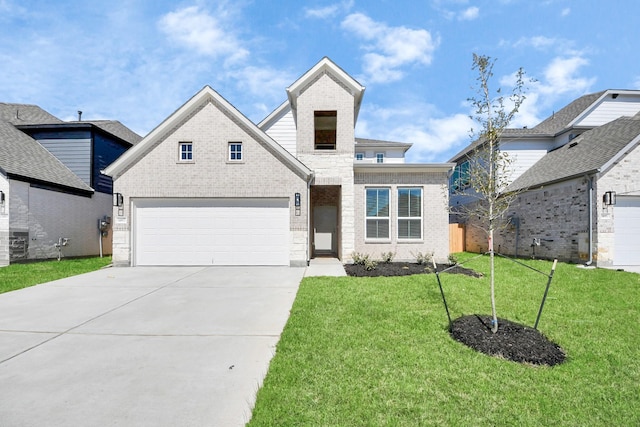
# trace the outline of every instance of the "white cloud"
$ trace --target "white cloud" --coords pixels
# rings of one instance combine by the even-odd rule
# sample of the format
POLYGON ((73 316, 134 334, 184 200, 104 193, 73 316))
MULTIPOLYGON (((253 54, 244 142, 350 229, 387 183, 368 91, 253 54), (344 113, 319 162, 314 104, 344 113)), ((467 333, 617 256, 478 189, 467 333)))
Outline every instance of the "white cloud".
POLYGON ((248 56, 250 51, 243 47, 234 30, 235 25, 231 22, 226 22, 225 19, 230 20, 228 11, 222 11, 223 4, 215 16, 197 6, 191 6, 167 13, 159 21, 159 27, 170 39, 203 55, 214 57, 223 57, 230 63, 236 62, 248 56))
POLYGON ((458 19, 461 20, 468 21, 475 20, 479 15, 479 8, 474 6, 466 9, 459 14, 458 19))
POLYGON ((568 8, 564 8, 561 12, 561 16, 563 17, 567 16, 571 13, 571 9, 567 7, 568 8))
POLYGON ((413 147, 407 153, 407 162, 429 162, 442 161, 443 155, 447 158, 470 142, 469 132, 473 124, 468 115, 462 114, 456 114, 444 117, 432 105, 413 101, 410 106, 399 106, 382 108, 378 106, 364 106, 356 128, 356 135, 360 137, 369 137, 394 141, 412 143, 413 147))
POLYGON ((354 0, 348 0, 339 3, 335 3, 324 7, 316 8, 305 8, 305 17, 312 18, 327 19, 336 16, 340 12, 344 11, 348 11, 352 8, 354 4, 354 0))
POLYGON ((431 64, 433 52, 439 44, 439 40, 434 40, 428 30, 420 29, 411 29, 403 26, 397 27, 391 27, 381 22, 377 22, 362 13, 355 13, 347 16, 342 22, 340 26, 366 42, 360 47, 367 52, 363 56, 365 76, 363 80, 370 82, 389 82, 399 80, 404 76, 403 67, 417 64, 426 65, 431 64))

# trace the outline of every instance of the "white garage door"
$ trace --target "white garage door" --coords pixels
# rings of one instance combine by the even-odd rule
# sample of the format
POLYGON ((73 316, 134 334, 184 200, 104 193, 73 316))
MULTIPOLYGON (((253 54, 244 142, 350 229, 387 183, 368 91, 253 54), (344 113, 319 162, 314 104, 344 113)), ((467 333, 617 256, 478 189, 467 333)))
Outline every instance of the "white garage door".
POLYGON ((616 204, 614 208, 615 222, 615 265, 640 265, 640 196, 618 196, 616 204))
POLYGON ((150 200, 134 200, 135 217, 134 222, 134 265, 289 265, 289 211, 287 199, 240 199, 150 200))

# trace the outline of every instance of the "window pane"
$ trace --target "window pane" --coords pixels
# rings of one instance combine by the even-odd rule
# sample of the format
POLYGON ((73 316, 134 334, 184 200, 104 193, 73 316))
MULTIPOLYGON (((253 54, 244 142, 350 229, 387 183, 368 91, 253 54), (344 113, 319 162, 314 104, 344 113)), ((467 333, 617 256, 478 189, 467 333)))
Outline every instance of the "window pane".
POLYGON ((367 217, 389 217, 389 189, 366 189, 366 212, 367 217))
POLYGON ((367 219, 366 224, 366 238, 382 238, 389 239, 389 220, 385 219, 367 219))
POLYGON ((421 189, 415 188, 413 189, 398 189, 398 217, 420 217, 422 205, 421 198, 421 189))
POLYGON ((417 219, 399 219, 398 222, 398 237, 401 239, 421 239, 421 220, 417 219))

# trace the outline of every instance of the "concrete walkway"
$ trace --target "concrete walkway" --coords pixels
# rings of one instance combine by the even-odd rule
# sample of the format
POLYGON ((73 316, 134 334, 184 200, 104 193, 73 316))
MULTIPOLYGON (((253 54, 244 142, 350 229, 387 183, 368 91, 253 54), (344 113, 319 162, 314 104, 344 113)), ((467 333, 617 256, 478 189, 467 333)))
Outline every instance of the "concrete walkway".
POLYGON ((305 273, 305 277, 320 276, 346 276, 346 273, 340 260, 336 258, 324 257, 310 259, 309 265, 306 269, 305 273))
POLYGON ((250 418, 256 391, 260 387, 304 273, 304 268, 272 267, 138 267, 107 269, 0 295, 0 426, 241 426, 250 418))

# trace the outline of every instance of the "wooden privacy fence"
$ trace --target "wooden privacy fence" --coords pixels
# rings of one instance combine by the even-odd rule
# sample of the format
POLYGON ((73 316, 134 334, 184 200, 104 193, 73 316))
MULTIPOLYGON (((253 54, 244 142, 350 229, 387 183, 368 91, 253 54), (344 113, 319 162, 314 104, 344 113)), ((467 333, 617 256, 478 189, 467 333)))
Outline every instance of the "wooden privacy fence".
POLYGON ((465 228, 463 224, 452 223, 454 224, 449 224, 449 236, 450 240, 449 245, 449 253, 461 252, 465 251, 466 247, 465 240, 465 228))

